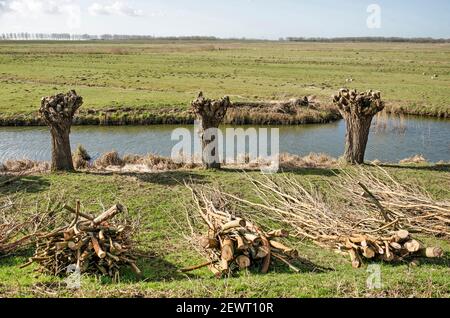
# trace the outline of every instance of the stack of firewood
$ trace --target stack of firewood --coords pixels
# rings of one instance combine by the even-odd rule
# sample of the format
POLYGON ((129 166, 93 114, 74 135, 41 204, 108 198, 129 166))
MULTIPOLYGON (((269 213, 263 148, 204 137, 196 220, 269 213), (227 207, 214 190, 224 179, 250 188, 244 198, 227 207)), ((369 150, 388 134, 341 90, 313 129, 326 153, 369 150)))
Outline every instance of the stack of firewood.
POLYGON ((225 209, 220 208, 220 201, 209 198, 207 194, 200 189, 194 189, 188 185, 185 185, 192 191, 193 199, 196 204, 198 213, 208 228, 206 235, 192 235, 191 240, 194 246, 200 253, 206 257, 209 261, 203 264, 183 269, 184 272, 195 270, 207 266, 213 272, 216 277, 221 277, 237 270, 244 269, 251 267, 260 267, 262 273, 267 273, 273 259, 279 260, 287 265, 296 272, 301 272, 289 260, 298 259, 298 252, 276 240, 278 238, 284 238, 289 236, 288 232, 284 230, 274 230, 267 233, 262 230, 256 225, 241 218, 236 217, 225 209))
POLYGON ((387 237, 376 237, 368 234, 362 235, 355 235, 348 237, 335 238, 331 237, 329 239, 335 243, 340 251, 347 253, 350 257, 353 268, 359 268, 362 264, 364 260, 380 260, 388 262, 412 261, 416 262, 418 258, 439 258, 443 256, 443 250, 439 247, 426 247, 419 241, 413 238, 409 232, 405 230, 399 230, 392 235, 387 237))
POLYGON ((136 264, 136 258, 132 251, 131 234, 132 230, 130 226, 114 224, 110 220, 124 209, 119 203, 96 217, 80 212, 80 202, 78 201, 75 209, 66 205, 65 208, 76 216, 70 225, 55 230, 38 238, 35 254, 24 267, 34 262, 39 263, 41 271, 55 275, 64 275, 69 268, 73 267, 81 273, 97 274, 118 278, 120 267, 129 266, 138 275, 142 275, 136 264))

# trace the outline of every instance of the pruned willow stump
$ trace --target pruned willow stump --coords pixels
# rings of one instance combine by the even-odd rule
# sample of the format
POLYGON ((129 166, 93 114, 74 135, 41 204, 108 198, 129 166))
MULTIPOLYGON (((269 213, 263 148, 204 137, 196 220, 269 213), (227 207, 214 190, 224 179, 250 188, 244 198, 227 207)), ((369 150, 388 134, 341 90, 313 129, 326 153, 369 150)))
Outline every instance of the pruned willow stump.
POLYGON ((384 102, 382 101, 380 92, 369 91, 359 93, 355 90, 341 89, 338 94, 333 96, 333 102, 337 105, 340 112, 346 122, 346 140, 344 157, 347 162, 354 164, 363 164, 371 124, 373 118, 376 114, 384 109, 384 102))
POLYGON ((47 97, 43 97, 41 101, 41 106, 39 112, 44 121, 50 129, 52 140, 52 171, 73 171, 74 169, 69 136, 74 115, 83 103, 82 97, 77 95, 75 91, 72 90, 66 94, 61 93, 54 96, 47 97))
POLYGON ((205 99, 201 91, 199 95, 191 104, 194 111, 201 123, 201 131, 200 133, 202 145, 202 162, 207 169, 220 169, 219 141, 218 134, 218 127, 222 122, 231 103, 228 96, 226 96, 218 100, 205 99))

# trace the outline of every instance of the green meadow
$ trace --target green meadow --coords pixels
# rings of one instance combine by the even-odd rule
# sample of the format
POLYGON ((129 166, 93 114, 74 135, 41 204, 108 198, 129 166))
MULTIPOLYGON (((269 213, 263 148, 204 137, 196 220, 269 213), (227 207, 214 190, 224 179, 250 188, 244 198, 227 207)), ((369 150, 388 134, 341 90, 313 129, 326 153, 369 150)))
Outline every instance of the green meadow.
POLYGON ((380 90, 390 109, 405 113, 439 116, 448 116, 450 109, 450 44, 378 43, 309 43, 249 41, 154 41, 144 42, 0 42, 0 117, 36 116, 41 97, 74 89, 85 98, 84 109, 140 108, 152 113, 169 109, 184 110, 201 89, 207 96, 216 97, 229 95, 233 101, 283 100, 306 95, 315 95, 322 104, 331 104, 330 96, 340 88, 344 86, 361 90, 372 89, 380 90))

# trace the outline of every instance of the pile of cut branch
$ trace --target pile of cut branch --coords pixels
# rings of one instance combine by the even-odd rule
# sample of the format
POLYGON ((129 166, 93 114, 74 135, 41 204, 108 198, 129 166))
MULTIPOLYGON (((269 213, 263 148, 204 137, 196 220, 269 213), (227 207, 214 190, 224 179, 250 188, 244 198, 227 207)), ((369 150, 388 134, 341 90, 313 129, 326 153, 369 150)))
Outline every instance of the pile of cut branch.
MULTIPOLYGON (((427 248, 417 239, 413 238, 409 231, 402 229, 403 223, 398 218, 384 220, 378 211, 364 209, 358 210, 353 207, 331 204, 324 199, 319 192, 311 184, 309 191, 295 179, 287 176, 272 178, 265 176, 263 180, 259 180, 249 177, 261 202, 252 202, 230 194, 225 194, 230 198, 260 211, 260 216, 264 218, 270 218, 275 221, 289 225, 295 236, 310 239, 321 247, 334 248, 349 254, 354 267, 360 267, 363 259, 382 260, 388 262, 395 262, 423 257, 433 258, 442 257, 443 251, 439 248, 427 248)), ((387 211, 383 211, 388 215, 390 215, 387 211)))
POLYGON ((360 168, 355 168, 351 170, 344 170, 340 171, 338 180, 334 183, 334 187, 357 208, 358 212, 364 210, 374 218, 379 213, 383 214, 383 219, 387 222, 396 222, 411 232, 428 234, 450 238, 450 201, 440 201, 434 200, 426 190, 417 185, 407 184, 403 184, 396 180, 383 168, 377 167, 376 171, 360 168))
POLYGON ((0 200, 0 256, 8 255, 29 247, 38 235, 41 232, 55 221, 54 216, 59 208, 57 202, 56 203, 50 200, 48 201, 46 211, 34 211, 30 211, 22 206, 22 201, 15 196, 11 196, 0 200))
POLYGON ((132 226, 127 224, 116 224, 111 220, 125 209, 119 204, 115 205, 106 211, 95 217, 80 211, 80 202, 77 201, 75 209, 65 205, 64 208, 75 215, 73 221, 68 225, 39 236, 35 254, 24 267, 36 262, 40 265, 40 271, 54 275, 63 275, 72 267, 82 273, 98 274, 111 277, 115 279, 119 279, 119 271, 122 266, 129 266, 139 277, 141 273, 136 264, 136 257, 133 252, 131 236, 134 230, 132 226))
MULTIPOLYGON (((265 232, 258 226, 237 216, 228 210, 225 196, 217 191, 207 191, 199 187, 194 189, 190 184, 185 185, 191 190, 193 199, 201 222, 207 225, 207 231, 206 235, 196 234, 189 220, 192 232, 188 238, 196 250, 209 261, 200 265, 182 269, 183 273, 201 268, 207 267, 218 277, 228 275, 237 270, 253 267, 259 267, 262 273, 267 273, 273 259, 280 261, 296 272, 300 272, 300 269, 293 265, 291 261, 300 259, 297 251, 284 245, 275 239, 288 237, 288 232, 282 229, 265 232)), ((309 267, 313 264, 305 262, 309 267)))

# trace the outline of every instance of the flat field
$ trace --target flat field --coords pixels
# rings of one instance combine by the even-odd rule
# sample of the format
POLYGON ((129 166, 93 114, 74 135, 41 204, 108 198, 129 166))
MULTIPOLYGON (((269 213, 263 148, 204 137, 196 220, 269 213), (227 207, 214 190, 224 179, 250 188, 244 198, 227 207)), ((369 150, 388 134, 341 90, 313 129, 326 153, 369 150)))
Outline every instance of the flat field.
POLYGON ((85 99, 84 109, 138 108, 153 113, 166 109, 185 110, 200 89, 213 98, 228 95, 235 101, 253 101, 286 99, 306 95, 316 95, 323 104, 330 104, 330 94, 345 86, 361 90, 374 89, 382 91, 389 108, 408 113, 438 116, 448 116, 450 112, 450 44, 378 43, 317 43, 213 41, 190 42, 186 41, 156 41, 152 42, 0 42, 0 114, 7 117, 36 115, 41 97, 75 88, 85 99))

